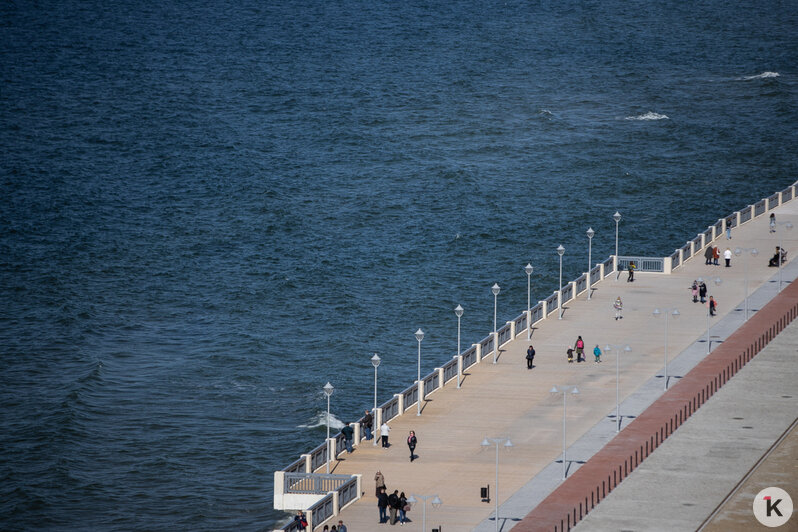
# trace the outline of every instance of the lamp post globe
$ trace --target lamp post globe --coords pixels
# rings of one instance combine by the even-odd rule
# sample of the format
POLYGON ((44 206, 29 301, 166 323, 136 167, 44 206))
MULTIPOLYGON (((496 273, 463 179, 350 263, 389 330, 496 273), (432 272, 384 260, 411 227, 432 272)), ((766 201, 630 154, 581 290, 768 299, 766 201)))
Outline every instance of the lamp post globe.
MULTIPOLYGON (((748 280, 749 260, 745 258, 745 276, 744 280, 745 302, 745 321, 747 321, 749 313, 748 310, 748 280)), ((734 251, 734 256, 740 257, 744 252, 748 252, 752 257, 756 257, 759 253, 756 248, 743 248, 737 247, 734 251)))
MULTIPOLYGON (((621 214, 617 211, 613 216, 616 226, 615 250, 615 254, 616 270, 617 268, 618 247, 619 235, 619 223, 621 220, 621 214)), ((616 279, 617 281, 617 276, 616 279)))
POLYGON ((464 312, 464 310, 462 306, 458 304, 454 311, 457 317, 458 321, 457 346, 457 354, 455 358, 458 358, 457 388, 459 389, 461 386, 461 375, 462 363, 459 359, 461 352, 461 318, 464 312))
POLYGON ((667 391, 668 387, 668 324, 669 316, 676 320, 680 315, 678 308, 665 309, 662 311, 656 307, 652 314, 655 318, 659 318, 663 313, 665 317, 665 338, 664 361, 664 390, 667 391))
MULTIPOLYGON (((370 360, 374 368, 374 404, 372 412, 372 416, 376 414, 377 402, 377 369, 381 363, 381 359, 376 352, 370 360)), ((373 445, 376 446, 377 444, 377 438, 375 437, 372 439, 374 440, 373 445)))
POLYGON ((494 342, 493 357, 493 364, 496 364, 497 360, 498 345, 497 324, 497 297, 500 292, 500 286, 495 282, 491 289, 492 293, 494 296, 494 325, 493 338, 494 342))
POLYGON ((485 437, 481 443, 482 449, 489 448, 491 445, 495 445, 496 451, 495 474, 495 492, 494 496, 495 504, 495 517, 496 531, 499 532, 499 507, 498 503, 499 499, 499 468, 498 470, 499 462, 499 444, 503 444, 503 447, 508 451, 512 449, 513 445, 509 438, 497 437, 491 438, 485 437))
POLYGON ((591 298, 591 280, 592 258, 592 239, 595 235, 595 231, 590 226, 586 233, 589 240, 589 253, 587 275, 587 299, 590 300, 591 298))
POLYGON ((531 276, 534 270, 530 262, 525 266, 524 270, 527 275, 528 280, 527 287, 528 288, 527 293, 527 340, 529 340, 531 336, 531 276))
POLYGON ((617 350, 616 359, 616 432, 620 431, 622 420, 620 413, 619 389, 620 359, 622 350, 625 354, 631 353, 632 349, 629 345, 613 345, 607 344, 605 347, 605 353, 610 354, 614 349, 617 350))
POLYGON ((327 456, 326 471, 328 475, 330 471, 330 454, 329 450, 330 428, 330 396, 333 394, 334 388, 328 381, 323 388, 323 390, 327 398, 327 431, 327 456))
POLYGON ((417 376, 417 387, 418 391, 417 408, 417 416, 421 416, 421 403, 422 399, 423 391, 422 385, 420 377, 420 367, 421 347, 421 343, 424 337, 424 332, 420 328, 414 333, 418 343, 418 353, 417 376))
POLYGON ((558 303, 559 311, 558 315, 558 319, 562 319, 562 260, 565 250, 565 248, 560 244, 556 250, 559 256, 559 277, 558 292, 560 295, 558 303))

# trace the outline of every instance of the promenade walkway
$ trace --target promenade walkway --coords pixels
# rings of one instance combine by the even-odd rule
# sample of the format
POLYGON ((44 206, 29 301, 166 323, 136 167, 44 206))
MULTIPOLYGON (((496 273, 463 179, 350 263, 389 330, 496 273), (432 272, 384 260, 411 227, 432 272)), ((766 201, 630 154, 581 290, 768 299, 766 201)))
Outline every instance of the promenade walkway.
MULTIPOLYGON (((524 356, 528 343, 523 336, 505 345, 495 366, 488 359, 468 370, 460 390, 451 385, 430 395, 419 418, 411 411, 391 421, 391 448, 383 449, 366 442, 334 465, 334 473, 363 474, 363 498, 343 510, 339 516, 353 532, 378 530, 391 525, 378 525, 373 479, 375 471, 382 470, 389 490, 397 489, 407 494, 438 495, 444 503, 440 508, 427 507, 427 530, 440 523, 446 532, 466 530, 494 530, 493 503, 480 502, 480 487, 490 484, 492 497, 496 496, 494 448, 483 450, 480 444, 485 437, 510 437, 514 446, 510 452, 500 450, 499 463, 500 528, 507 531, 561 482, 562 422, 562 396, 549 393, 554 385, 577 385, 581 394, 568 397, 567 436, 570 475, 615 434, 615 353, 603 356, 603 364, 593 364, 591 352, 594 345, 629 344, 633 351, 621 359, 621 415, 637 415, 662 392, 665 333, 664 319, 651 316, 654 309, 678 308, 682 317, 669 321, 668 351, 673 362, 668 366, 672 384, 706 353, 706 344, 698 342, 706 335, 706 307, 691 301, 689 288, 695 278, 721 277, 724 282, 710 290, 720 304, 712 333, 720 342, 744 322, 745 259, 749 261, 747 275, 753 313, 775 293, 774 270, 766 265, 779 240, 768 231, 766 215, 734 229, 731 242, 722 237, 714 242, 722 248, 759 248, 759 257, 732 258, 732 268, 705 265, 701 251, 670 275, 637 273, 635 283, 626 283, 624 273, 618 282, 609 278, 596 285, 590 302, 583 295, 567 304, 562 321, 554 314, 539 324, 530 341, 537 351, 536 368, 527 371, 524 356), (580 334, 586 342, 587 362, 568 364, 564 353, 580 334), (419 438, 416 462, 410 463, 405 437, 413 429, 419 438), (615 321, 611 303, 619 296, 624 300, 624 319, 615 321)), ((779 221, 791 220, 798 226, 798 201, 792 201, 774 210, 779 221)), ((421 531, 421 502, 408 515, 413 521, 403 527, 421 531)), ((795 251, 798 234, 782 234, 784 248, 795 251)), ((783 270, 785 282, 795 278, 794 267, 783 270)))

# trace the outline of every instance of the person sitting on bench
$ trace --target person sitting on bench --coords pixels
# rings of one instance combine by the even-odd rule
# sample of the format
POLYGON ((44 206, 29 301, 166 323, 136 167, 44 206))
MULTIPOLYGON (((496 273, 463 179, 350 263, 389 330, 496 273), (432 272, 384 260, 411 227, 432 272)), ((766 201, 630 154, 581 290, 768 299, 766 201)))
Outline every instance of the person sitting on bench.
POLYGON ((779 267, 779 259, 781 260, 781 264, 784 264, 786 261, 787 251, 779 246, 776 246, 776 252, 773 257, 769 261, 769 267, 779 267))

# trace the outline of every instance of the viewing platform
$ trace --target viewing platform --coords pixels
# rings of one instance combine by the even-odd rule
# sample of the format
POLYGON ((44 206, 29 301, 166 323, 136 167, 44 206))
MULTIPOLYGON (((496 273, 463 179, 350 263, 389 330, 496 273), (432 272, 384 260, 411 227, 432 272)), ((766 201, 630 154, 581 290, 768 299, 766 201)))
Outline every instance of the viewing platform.
MULTIPOLYGON (((356 429, 354 453, 346 454, 338 436, 275 475, 275 508, 318 508, 308 513, 314 530, 342 519, 351 532, 380 530, 390 524, 379 524, 374 475, 381 470, 389 493, 398 490, 408 495, 438 495, 443 505, 426 508, 426 530, 442 526, 444 531, 496 531, 495 502, 499 503, 498 530, 569 530, 612 490, 608 484, 567 523, 554 513, 571 512, 563 478, 563 468, 569 479, 611 442, 617 446, 616 435, 632 437, 634 422, 669 389, 677 388, 704 360, 755 316, 798 276, 798 264, 790 260, 797 250, 798 231, 790 230, 788 222, 798 225, 798 206, 794 186, 722 219, 668 257, 653 260, 634 275, 634 282, 627 282, 627 272, 616 273, 613 257, 546 299, 529 316, 525 313, 463 354, 382 406, 391 428, 389 449, 361 439, 356 429), (330 497, 320 504, 318 492, 284 493, 285 475, 325 471, 327 449, 338 455, 330 463, 330 497), (717 316, 708 316, 708 306, 692 301, 691 284, 702 277, 717 303, 717 316), (566 437, 567 459, 563 465, 563 394, 551 390, 574 385, 580 393, 567 395, 566 437), (585 361, 569 363, 565 354, 580 335, 585 343, 585 361), (484 438, 508 438, 514 447, 498 452, 498 484, 495 446, 483 449, 484 438), (767 266, 778 245, 790 251, 781 269, 767 266), (720 247, 719 265, 705 265, 705 246, 720 247), (416 458, 411 464, 406 439, 411 429, 417 436, 416 458), (533 368, 528 370, 524 355, 530 343, 537 350, 533 368), (528 513, 551 507, 551 515, 524 520, 528 513), (620 423, 616 417, 616 375, 619 375, 620 423), (619 296, 623 302, 622 319, 617 319, 613 304, 619 296), (724 267, 723 252, 728 248, 733 253, 730 267, 724 267), (594 363, 593 348, 598 344, 603 353, 600 363, 594 363), (423 392, 420 416, 415 413, 419 389, 423 392), (490 502, 483 502, 480 490, 488 485, 490 502), (770 230, 769 215, 776 215, 775 233, 770 230), (531 339, 527 341, 527 319, 532 323, 531 339), (456 386, 457 369, 462 369, 461 386, 456 386), (493 341, 500 345, 493 364, 493 341), (561 486, 559 503, 551 499, 561 486), (731 227, 731 239, 727 239, 725 226, 731 227)), ((678 428, 732 376, 736 387, 750 372, 740 371, 750 358, 731 370, 688 412, 634 459, 636 468, 667 436, 679 437, 678 428)), ((421 530, 422 503, 417 503, 408 514, 410 530, 421 530)), ((793 319, 774 315, 780 325, 751 354, 752 358, 793 319)), ((706 500, 693 513, 709 516, 721 501, 706 500)), ((631 464, 616 477, 613 487, 632 472, 631 464)), ((619 258, 620 271, 630 259, 640 265, 644 258, 619 258)), ((794 379, 785 384, 798 396, 798 385, 794 379)), ((793 356, 789 363, 792 376, 798 364, 793 356)), ((608 530, 617 529, 618 522, 606 521, 608 530)), ((775 425, 769 433, 781 435, 775 425)))

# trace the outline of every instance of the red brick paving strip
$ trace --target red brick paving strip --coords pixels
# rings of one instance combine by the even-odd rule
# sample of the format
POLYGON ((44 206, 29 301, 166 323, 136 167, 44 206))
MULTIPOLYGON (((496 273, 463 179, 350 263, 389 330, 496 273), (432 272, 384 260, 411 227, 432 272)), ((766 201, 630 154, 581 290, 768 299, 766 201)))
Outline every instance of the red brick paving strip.
POLYGON ((528 514, 525 518, 512 528, 512 532, 567 532, 592 509, 689 417, 779 333, 798 316, 798 282, 792 283, 745 323, 700 363, 649 407, 528 514))

